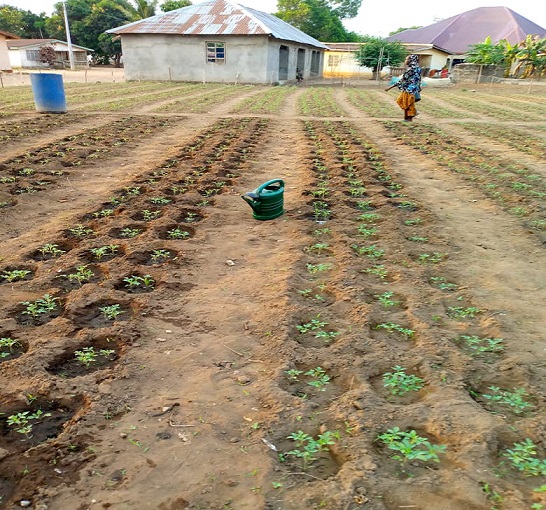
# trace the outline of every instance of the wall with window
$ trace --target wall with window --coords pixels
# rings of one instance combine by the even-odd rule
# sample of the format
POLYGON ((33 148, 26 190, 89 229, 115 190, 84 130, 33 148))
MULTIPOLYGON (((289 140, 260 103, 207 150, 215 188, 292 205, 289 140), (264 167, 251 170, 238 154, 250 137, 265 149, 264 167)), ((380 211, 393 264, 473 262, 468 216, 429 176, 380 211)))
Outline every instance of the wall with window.
MULTIPOLYGON (((196 36, 132 34, 121 34, 125 76, 129 80, 166 80, 179 81, 269 84, 279 82, 279 53, 281 44, 289 48, 287 81, 295 81, 298 50, 301 46, 294 43, 274 40, 266 36, 196 36)), ((310 67, 311 51, 305 51, 305 68, 309 74, 310 67)))

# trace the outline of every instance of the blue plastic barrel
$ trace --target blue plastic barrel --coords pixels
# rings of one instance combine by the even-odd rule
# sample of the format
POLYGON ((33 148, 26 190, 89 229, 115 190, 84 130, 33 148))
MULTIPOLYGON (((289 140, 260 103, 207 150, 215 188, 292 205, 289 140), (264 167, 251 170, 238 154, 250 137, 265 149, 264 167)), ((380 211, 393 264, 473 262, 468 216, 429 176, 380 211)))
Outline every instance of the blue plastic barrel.
POLYGON ((62 75, 53 73, 31 73, 30 78, 37 112, 45 113, 67 113, 66 100, 62 75))

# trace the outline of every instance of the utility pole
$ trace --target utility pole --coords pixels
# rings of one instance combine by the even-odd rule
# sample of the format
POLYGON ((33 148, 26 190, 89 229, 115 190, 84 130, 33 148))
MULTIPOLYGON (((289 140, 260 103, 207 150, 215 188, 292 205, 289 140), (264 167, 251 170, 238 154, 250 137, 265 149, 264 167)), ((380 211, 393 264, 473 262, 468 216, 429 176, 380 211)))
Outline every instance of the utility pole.
POLYGON ((66 4, 66 0, 62 0, 65 25, 66 35, 67 40, 69 57, 70 65, 70 70, 75 70, 74 54, 73 53, 69 26, 67 14, 66 4))

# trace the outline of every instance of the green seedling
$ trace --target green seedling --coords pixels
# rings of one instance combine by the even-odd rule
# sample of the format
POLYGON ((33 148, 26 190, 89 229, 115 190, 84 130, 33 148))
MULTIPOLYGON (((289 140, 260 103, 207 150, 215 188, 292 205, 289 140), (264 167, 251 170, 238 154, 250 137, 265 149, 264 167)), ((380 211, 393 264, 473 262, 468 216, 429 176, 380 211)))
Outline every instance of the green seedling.
POLYGON ((112 215, 114 211, 113 209, 104 209, 93 213, 93 216, 96 218, 102 218, 107 217, 112 215))
POLYGON ((362 211, 369 211, 374 208, 373 207, 372 202, 368 200, 369 201, 358 201, 356 205, 357 209, 361 210, 362 211))
POLYGON ((185 218, 184 216, 184 221, 188 223, 191 223, 195 222, 199 220, 199 216, 197 213, 191 212, 187 212, 185 218))
POLYGON ((130 289, 136 289, 141 287, 147 290, 153 290, 155 285, 155 280, 149 275, 140 276, 136 275, 132 275, 124 278, 123 281, 126 282, 126 287, 130 289))
POLYGON ((98 361, 98 356, 107 357, 115 353, 115 350, 106 349, 102 349, 95 351, 94 347, 90 346, 91 347, 85 347, 80 350, 74 352, 75 357, 79 363, 83 364, 87 368, 98 361))
POLYGON ((45 413, 40 410, 36 410, 38 411, 32 412, 28 411, 22 412, 12 415, 8 417, 6 423, 9 425, 13 426, 18 433, 25 435, 27 439, 30 439, 33 426, 37 424, 40 419, 51 416, 51 413, 45 413))
POLYGON ((368 227, 368 226, 364 224, 363 226, 362 224, 357 227, 358 233, 359 236, 364 237, 372 237, 378 233, 379 229, 376 227, 368 227))
POLYGON ((142 217, 144 221, 151 221, 156 219, 161 215, 161 211, 151 211, 146 209, 141 211, 142 217))
POLYGON ((384 329, 390 332, 397 332, 403 334, 407 338, 412 338, 415 332, 411 329, 405 328, 395 323, 391 322, 386 322, 388 323, 383 323, 376 325, 374 329, 384 329))
POLYGON ((419 391, 424 385, 424 380, 418 376, 406 374, 406 369, 398 365, 391 368, 392 371, 383 374, 383 386, 389 390, 392 395, 400 396, 411 391, 419 391))
POLYGON ((331 378, 327 375, 325 370, 320 367, 316 367, 307 371, 304 375, 311 377, 313 380, 307 383, 309 385, 321 391, 326 391, 326 387, 329 383, 331 378))
POLYGON ((483 397, 488 400, 497 404, 507 406, 516 414, 521 415, 534 406, 525 399, 528 395, 524 388, 517 388, 513 391, 503 390, 495 386, 491 386, 487 388, 495 393, 491 394, 483 394, 483 397))
POLYGON ((381 259, 384 255, 384 250, 376 248, 376 245, 366 246, 359 246, 355 244, 351 245, 351 247, 356 254, 360 256, 364 255, 373 260, 381 259))
POLYGON ((313 235, 318 237, 330 234, 331 232, 330 228, 326 228, 328 227, 320 229, 316 229, 313 231, 313 235))
POLYGON ((474 307, 447 307, 447 315, 452 318, 474 318, 478 314, 483 311, 479 309, 474 307))
POLYGON ((379 214, 370 212, 368 213, 364 213, 358 216, 358 220, 359 220, 366 223, 372 223, 376 222, 380 218, 379 214))
POLYGON ((2 337, 0 340, 0 358, 4 358, 10 356, 14 348, 21 348, 22 344, 18 340, 7 337, 2 337))
POLYGON ((77 282, 80 286, 88 282, 95 276, 92 270, 89 269, 87 265, 83 265, 76 268, 76 272, 66 275, 61 275, 67 277, 70 282, 77 282))
POLYGON ((136 196, 140 195, 141 191, 141 188, 137 186, 135 187, 125 187, 124 189, 126 193, 127 194, 125 195, 136 196))
POLYGON ((94 231, 90 228, 86 227, 81 224, 79 224, 74 227, 68 229, 71 234, 77 237, 85 237, 94 234, 94 231))
POLYGON ((22 176, 30 176, 34 174, 35 172, 33 169, 29 168, 25 168, 18 171, 18 174, 22 176))
POLYGON ((446 256, 447 255, 439 252, 435 252, 431 254, 425 253, 420 254, 418 258, 419 262, 424 263, 434 263, 434 264, 442 262, 446 256))
POLYGON ((405 225, 410 226, 421 224, 423 220, 419 218, 417 218, 413 219, 405 220, 404 223, 405 225))
POLYGON ((463 341, 466 347, 467 347, 472 351, 472 355, 478 355, 484 353, 500 353, 504 351, 503 338, 496 338, 480 337, 473 335, 460 335, 459 339, 463 341))
POLYGON ((428 238, 426 237, 412 236, 406 238, 407 240, 415 242, 427 242, 428 240, 428 238))
POLYGON ((29 315, 33 318, 36 319, 44 315, 57 310, 58 308, 58 298, 55 298, 48 294, 46 294, 42 297, 33 302, 26 301, 19 303, 26 306, 22 313, 25 315, 29 315))
POLYGON ((175 228, 168 231, 167 232, 167 237, 170 239, 185 239, 189 237, 190 233, 179 228, 180 227, 175 227, 175 228))
POLYGON ((313 245, 309 246, 305 248, 305 251, 311 253, 315 253, 318 255, 322 254, 321 253, 329 248, 329 244, 327 243, 316 243, 313 245))
POLYGON ((141 233, 141 230, 137 228, 122 228, 120 232, 119 236, 126 238, 133 238, 137 236, 141 233))
POLYGON ((319 453, 323 451, 328 451, 329 446, 336 444, 336 440, 339 439, 339 433, 336 431, 326 431, 322 434, 318 435, 316 440, 314 437, 300 430, 297 432, 291 434, 286 438, 295 441, 297 448, 286 453, 286 455, 294 456, 303 460, 303 469, 306 470, 310 463, 316 461, 319 453))
POLYGON ((508 449, 502 453, 503 457, 507 458, 513 468, 521 472, 526 476, 546 476, 546 460, 537 458, 537 448, 531 439, 526 438, 523 442, 514 444, 512 449, 508 449))
POLYGON ((388 271, 386 270, 384 265, 375 265, 371 268, 370 268, 362 270, 363 273, 371 274, 377 276, 381 279, 386 279, 388 276, 388 271))
POLYGON ((38 251, 42 254, 43 257, 50 256, 54 258, 58 257, 65 253, 66 253, 66 251, 59 248, 57 244, 45 244, 45 245, 41 247, 38 251))
POLYGON ((453 283, 448 282, 446 278, 444 277, 431 277, 430 280, 431 284, 437 286, 440 290, 454 291, 458 290, 459 286, 453 283))
POLYGON ((394 293, 395 292, 384 292, 383 294, 377 295, 375 296, 382 305, 386 308, 396 306, 400 304, 400 301, 398 301, 391 299, 393 297, 394 293))
POLYGON ((100 307, 99 309, 105 319, 110 320, 114 320, 120 315, 124 313, 125 313, 121 308, 121 304, 112 304, 114 305, 103 306, 105 307, 100 307))
POLYGON ((331 269, 332 265, 332 264, 327 263, 315 264, 311 264, 309 263, 305 265, 309 273, 314 274, 325 271, 331 269))
POLYGON ((438 455, 440 453, 444 453, 446 449, 446 445, 435 445, 430 443, 428 439, 419 436, 415 430, 403 431, 396 426, 377 436, 379 440, 390 449, 397 452, 391 457, 404 465, 409 461, 440 462, 438 455))
POLYGON ((486 495, 487 499, 494 505, 490 510, 500 510, 500 505, 502 505, 503 497, 498 492, 494 491, 488 483, 484 482, 480 482, 483 491, 486 495))
POLYGON ((284 372, 289 380, 294 381, 299 381, 299 374, 300 376, 303 372, 303 371, 295 369, 291 369, 284 372))
POLYGON ((315 331, 321 329, 329 323, 321 321, 320 322, 317 315, 317 319, 313 319, 309 322, 301 325, 296 326, 296 327, 301 334, 304 334, 310 331, 315 331))
POLYGON ((157 250, 152 250, 150 254, 150 258, 153 263, 157 263, 165 260, 171 257, 171 252, 167 250, 159 249, 155 249, 157 250))
POLYGON ((172 202, 171 200, 164 197, 153 197, 149 200, 151 204, 158 205, 167 205, 172 202))
POLYGON ((10 283, 15 281, 22 280, 29 274, 31 274, 31 270, 26 270, 17 269, 13 270, 5 270, 0 276, 2 278, 8 282, 10 283))
POLYGON ((91 248, 90 251, 95 258, 99 261, 104 257, 107 256, 116 254, 119 248, 119 245, 115 245, 107 245, 95 248, 91 248))
POLYGON ((341 333, 334 331, 329 332, 324 330, 320 330, 316 332, 315 337, 316 338, 322 339, 327 342, 331 341, 341 333))

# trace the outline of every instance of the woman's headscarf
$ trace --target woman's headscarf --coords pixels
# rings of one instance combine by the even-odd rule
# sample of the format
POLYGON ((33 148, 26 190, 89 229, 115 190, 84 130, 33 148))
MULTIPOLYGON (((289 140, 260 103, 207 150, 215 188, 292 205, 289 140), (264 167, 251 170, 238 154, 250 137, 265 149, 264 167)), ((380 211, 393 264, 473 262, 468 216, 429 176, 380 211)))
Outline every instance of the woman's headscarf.
POLYGON ((415 54, 412 54, 408 56, 408 66, 410 67, 414 67, 419 65, 419 56, 415 54))

